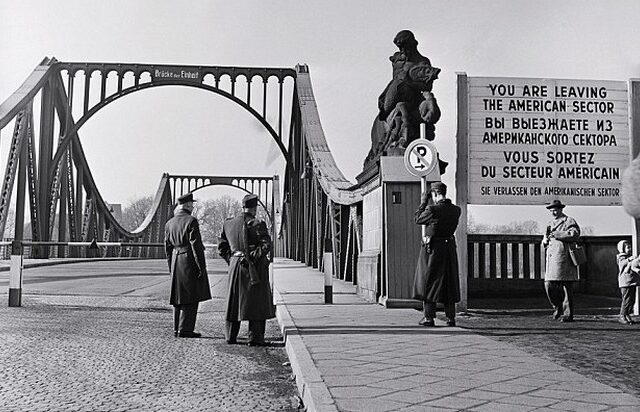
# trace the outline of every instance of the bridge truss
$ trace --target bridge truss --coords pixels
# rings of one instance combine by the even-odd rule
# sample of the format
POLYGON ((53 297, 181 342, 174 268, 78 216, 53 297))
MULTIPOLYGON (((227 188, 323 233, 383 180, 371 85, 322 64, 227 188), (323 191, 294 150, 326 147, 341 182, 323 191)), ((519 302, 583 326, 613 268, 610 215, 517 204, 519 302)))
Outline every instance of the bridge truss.
MULTIPOLYGON (((268 202, 273 206, 270 216, 277 229, 277 255, 289 257, 321 269, 324 251, 333 251, 334 271, 340 278, 356 281, 356 262, 362 239, 362 192, 347 180, 337 166, 327 143, 320 121, 308 67, 300 64, 294 68, 262 68, 207 66, 180 66, 114 63, 69 63, 46 57, 18 89, 0 105, 0 130, 11 137, 0 195, 0 235, 19 240, 24 238, 25 214, 28 210, 32 241, 111 241, 153 243, 162 242, 164 224, 172 215, 177 197, 184 193, 212 185, 229 185, 248 192, 265 193, 263 205, 269 214, 268 202), (139 227, 130 232, 118 222, 111 207, 100 194, 81 144, 79 130, 99 110, 130 94, 141 90, 168 85, 193 87, 209 91, 234 102, 258 120, 277 145, 286 162, 283 182, 269 178, 241 176, 227 177, 163 175, 154 198, 152 209, 139 227), (4 233, 10 209, 15 209, 15 233, 4 233), (291 93, 285 92, 287 84, 292 84, 291 93), (266 193, 270 190, 275 200, 269 199, 266 193), (291 119, 284 118, 288 111, 291 119)), ((124 257, 129 253, 141 257, 161 257, 161 249, 139 247, 119 254, 124 257)), ((43 247, 32 250, 33 257, 48 257, 56 252, 43 247)), ((66 253, 58 248, 58 255, 66 253)))

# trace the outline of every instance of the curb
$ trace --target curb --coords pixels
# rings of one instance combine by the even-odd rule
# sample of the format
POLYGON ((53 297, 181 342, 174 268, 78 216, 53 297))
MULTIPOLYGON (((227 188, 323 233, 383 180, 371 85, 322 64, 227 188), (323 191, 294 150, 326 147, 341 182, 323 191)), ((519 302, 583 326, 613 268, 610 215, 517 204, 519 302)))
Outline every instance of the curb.
MULTIPOLYGON (((23 263, 23 269, 41 267, 51 266, 63 264, 68 264, 90 262, 102 261, 123 260, 145 260, 148 258, 71 258, 73 259, 61 260, 55 260, 39 262, 23 263)), ((10 266, 0 266, 0 272, 10 271, 10 266)))
POLYGON ((339 412, 332 397, 315 364, 294 323, 283 299, 278 290, 274 287, 274 295, 276 303, 276 315, 285 343, 285 348, 290 361, 293 372, 296 377, 296 384, 300 395, 307 411, 330 412, 339 412))

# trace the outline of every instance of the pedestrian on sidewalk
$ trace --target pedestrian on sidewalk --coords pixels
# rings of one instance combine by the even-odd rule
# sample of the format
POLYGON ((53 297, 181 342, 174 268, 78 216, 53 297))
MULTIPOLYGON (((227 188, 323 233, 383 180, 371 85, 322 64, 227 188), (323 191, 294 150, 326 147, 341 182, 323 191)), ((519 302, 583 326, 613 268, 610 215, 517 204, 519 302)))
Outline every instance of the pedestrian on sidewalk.
POLYGON ((424 316, 418 323, 423 326, 435 326, 436 304, 443 303, 448 326, 455 326, 455 305, 460 299, 460 293, 458 273, 458 261, 454 233, 458 225, 461 209, 446 198, 447 186, 441 182, 433 182, 429 191, 423 193, 421 197, 421 203, 415 214, 415 223, 425 226, 426 234, 422 241, 414 279, 413 298, 423 301, 424 316))
POLYGON ((564 322, 574 322, 574 308, 573 285, 578 279, 577 267, 573 263, 569 251, 571 246, 579 240, 580 234, 580 228, 575 219, 564 214, 563 210, 566 206, 561 201, 556 199, 546 206, 554 219, 546 226, 546 232, 543 237, 542 244, 546 251, 545 289, 549 300, 554 310, 552 316, 555 320, 560 319, 564 322))
POLYGON ((175 337, 194 338, 199 338, 202 334, 194 332, 199 302, 211 299, 211 295, 207 271, 203 244, 197 219, 192 215, 194 199, 192 193, 188 193, 178 198, 178 204, 174 216, 165 224, 165 249, 171 276, 171 285, 170 304, 174 306, 174 333, 175 337))
POLYGON ((622 297, 619 322, 625 324, 633 324, 634 322, 631 317, 636 299, 636 290, 638 285, 640 285, 640 257, 631 256, 631 243, 626 240, 621 240, 617 245, 618 252, 617 261, 619 271, 618 278, 618 282, 622 297))
POLYGON ((228 344, 236 344, 241 321, 245 320, 249 321, 249 346, 268 346, 264 339, 266 320, 275 317, 275 310, 269 280, 269 271, 271 243, 271 238, 265 222, 256 217, 258 198, 255 194, 248 194, 242 199, 243 213, 224 222, 223 228, 218 247, 220 254, 229 265, 228 288, 226 311, 225 337, 228 344))

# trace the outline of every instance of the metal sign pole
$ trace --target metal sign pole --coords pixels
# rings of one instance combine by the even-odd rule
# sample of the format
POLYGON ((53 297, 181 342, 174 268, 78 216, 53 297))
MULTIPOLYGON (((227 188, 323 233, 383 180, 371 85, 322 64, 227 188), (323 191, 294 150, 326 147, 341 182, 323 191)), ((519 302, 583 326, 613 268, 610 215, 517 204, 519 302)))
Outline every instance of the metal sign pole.
POLYGON ((456 142, 457 146, 455 182, 456 192, 456 203, 461 209, 461 214, 458 226, 456 232, 456 240, 458 244, 457 250, 459 266, 459 279, 461 299, 458 305, 458 310, 462 311, 466 311, 468 304, 468 238, 467 233, 468 227, 467 223, 468 215, 468 181, 469 177, 468 134, 468 82, 466 73, 457 73, 457 109, 458 117, 456 142))
MULTIPOLYGON (((430 185, 428 181, 426 176, 421 176, 421 194, 426 192, 430 189, 430 185)), ((429 141, 425 138, 426 134, 426 124, 421 122, 420 127, 420 138, 425 140, 423 141, 429 141)), ((422 242, 425 242, 427 237, 426 233, 426 229, 427 229, 425 225, 421 225, 421 238, 422 242)))
MULTIPOLYGON (((634 160, 640 153, 640 79, 631 79, 629 82, 629 99, 630 121, 630 162, 634 160)), ((640 252, 640 219, 636 218, 632 218, 632 252, 636 257, 640 252)), ((634 315, 640 314, 640 288, 636 288, 636 300, 634 306, 634 315)))

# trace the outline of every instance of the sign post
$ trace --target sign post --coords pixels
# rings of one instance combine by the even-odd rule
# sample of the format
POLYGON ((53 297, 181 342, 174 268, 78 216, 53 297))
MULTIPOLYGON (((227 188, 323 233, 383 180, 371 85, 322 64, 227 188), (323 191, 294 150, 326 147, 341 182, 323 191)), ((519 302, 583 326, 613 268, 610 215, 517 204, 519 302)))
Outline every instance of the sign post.
MULTIPOLYGON (((630 149, 630 162, 640 155, 640 79, 631 79, 629 82, 629 90, 630 114, 630 134, 631 138, 630 149)), ((632 232, 632 243, 634 256, 638 256, 640 252, 640 219, 636 218, 632 218, 633 227, 632 232)), ((634 307, 634 315, 640 314, 640 289, 636 288, 636 301, 634 307)))
POLYGON ((461 300, 456 308, 460 311, 466 311, 468 304, 468 215, 469 154, 468 147, 468 79, 466 73, 457 73, 457 108, 456 163, 455 183, 456 191, 456 203, 461 209, 461 214, 458 226, 456 230, 456 240, 458 244, 457 252, 460 276, 459 277, 461 300))
MULTIPOLYGON (((441 181, 437 151, 435 147, 430 141, 421 138, 415 140, 408 145, 405 151, 404 158, 405 166, 410 173, 421 178, 421 192, 423 193, 429 189, 429 182, 441 181)), ((426 228, 422 225, 422 241, 425 241, 425 234, 426 228)))

